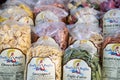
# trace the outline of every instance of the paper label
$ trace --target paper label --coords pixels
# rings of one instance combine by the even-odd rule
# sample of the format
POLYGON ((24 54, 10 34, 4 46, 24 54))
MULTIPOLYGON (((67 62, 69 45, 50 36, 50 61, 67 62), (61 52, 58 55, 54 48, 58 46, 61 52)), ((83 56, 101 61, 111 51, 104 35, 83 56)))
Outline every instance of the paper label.
POLYGON ((30 26, 34 26, 33 20, 29 17, 21 17, 18 21, 18 22, 30 25, 30 26))
POLYGON ((27 72, 27 80, 55 80, 55 66, 53 62, 52 62, 50 58, 41 58, 35 57, 37 58, 32 58, 30 62, 30 64, 29 62, 27 69, 28 67, 27 72))
POLYGON ((2 51, 0 55, 0 80, 24 80, 24 76, 25 62, 25 56, 20 50, 16 49, 6 49, 2 51))
POLYGON ((49 11, 43 11, 39 13, 36 17, 35 22, 36 24, 48 22, 58 22, 59 20, 59 19, 53 12, 49 11))
POLYGON ((116 44, 118 43, 114 44, 109 44, 104 48, 103 53, 103 80, 120 80, 120 44, 116 44))
POLYGON ((70 60, 65 66, 64 64, 63 71, 63 80, 91 80, 91 69, 85 61, 80 59, 72 59, 74 60, 70 60))
POLYGON ((120 29, 120 10, 116 9, 114 9, 109 11, 104 15, 103 22, 103 34, 105 37, 111 34, 113 34, 120 29))

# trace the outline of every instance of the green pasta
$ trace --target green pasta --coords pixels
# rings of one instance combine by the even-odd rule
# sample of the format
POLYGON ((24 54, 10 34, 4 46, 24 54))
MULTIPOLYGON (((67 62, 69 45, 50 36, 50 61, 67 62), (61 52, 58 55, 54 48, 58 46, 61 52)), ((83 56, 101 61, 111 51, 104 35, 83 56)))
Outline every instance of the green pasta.
POLYGON ((85 61, 88 65, 89 66, 91 67, 91 80, 101 80, 101 68, 99 62, 99 56, 96 52, 93 56, 86 50, 84 50, 80 47, 71 47, 73 48, 69 47, 65 52, 63 59, 63 65, 64 65, 68 62, 73 59, 81 59, 85 61))

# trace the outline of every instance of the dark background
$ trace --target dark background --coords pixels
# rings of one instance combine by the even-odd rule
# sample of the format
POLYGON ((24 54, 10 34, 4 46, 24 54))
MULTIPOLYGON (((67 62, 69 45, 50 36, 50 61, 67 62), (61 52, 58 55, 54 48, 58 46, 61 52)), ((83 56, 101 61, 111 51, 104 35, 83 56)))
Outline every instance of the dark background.
POLYGON ((0 5, 1 5, 7 1, 8 0, 0 0, 0 5))

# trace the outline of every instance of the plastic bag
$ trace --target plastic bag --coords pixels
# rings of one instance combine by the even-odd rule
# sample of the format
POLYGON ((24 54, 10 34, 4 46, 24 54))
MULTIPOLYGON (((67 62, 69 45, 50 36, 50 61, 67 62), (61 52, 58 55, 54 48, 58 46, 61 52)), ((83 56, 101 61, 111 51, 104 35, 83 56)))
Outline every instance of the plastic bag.
POLYGON ((80 17, 79 17, 77 22, 75 23, 78 24, 86 24, 91 25, 91 24, 97 27, 99 27, 99 22, 97 18, 95 16, 91 15, 84 15, 80 17))
POLYGON ((39 0, 36 5, 53 5, 57 6, 57 5, 61 7, 61 8, 64 7, 64 6, 65 2, 64 4, 65 0, 46 0, 42 1, 44 0, 39 0))
POLYGON ((99 48, 101 47, 100 43, 101 44, 103 40, 103 38, 101 34, 101 29, 97 26, 91 23, 92 24, 76 24, 68 26, 69 32, 71 36, 73 39, 69 41, 73 41, 68 43, 70 44, 72 43, 76 40, 89 40, 93 41, 95 45, 99 48))
POLYGON ((107 1, 103 1, 100 5, 100 8, 101 12, 106 12, 112 9, 120 8, 120 0, 105 0, 107 1))
POLYGON ((70 0, 67 5, 68 9, 72 10, 75 9, 79 8, 83 8, 87 7, 97 9, 98 11, 99 7, 99 3, 100 4, 98 0, 70 0))
POLYGON ((37 4, 42 5, 49 5, 57 3, 64 4, 64 1, 66 0, 50 0, 52 1, 48 0, 46 0, 42 1, 44 0, 39 0, 37 4))
POLYGON ((67 5, 68 9, 73 10, 71 9, 76 9, 80 7, 90 7, 90 5, 88 1, 86 0, 69 0, 68 4, 67 5))
POLYGON ((69 17, 72 17, 68 19, 69 20, 69 23, 74 23, 74 20, 76 20, 76 21, 80 21, 82 18, 83 22, 87 22, 88 23, 87 21, 84 21, 84 20, 88 20, 88 21, 94 20, 96 23, 99 21, 97 19, 99 19, 101 17, 99 15, 101 13, 93 8, 85 7, 85 8, 77 8, 77 9, 70 10, 70 16, 69 17), (91 20, 88 20, 88 19, 91 19, 91 20), (70 20, 69 20, 70 19, 70 20))
POLYGON ((21 0, 24 1, 33 11, 34 9, 34 7, 39 0, 21 0))
POLYGON ((50 78, 56 80, 61 80, 61 71, 62 73, 61 68, 62 70, 61 66, 62 67, 61 65, 63 52, 62 51, 58 45, 51 37, 43 36, 40 38, 39 39, 36 43, 33 44, 33 45, 29 50, 27 54, 28 54, 27 57, 27 70, 26 68, 27 77, 26 79, 28 80, 33 79, 33 76, 35 80, 36 79, 43 77, 42 78, 48 79, 50 78), (36 75, 40 75, 39 76, 34 75, 33 73, 38 74, 36 75), (42 74, 46 74, 46 76, 41 75, 42 74), (31 65, 35 65, 36 66, 31 66, 31 65))
POLYGON ((1 10, 0 13, 1 19, 5 19, 1 21, 0 22, 8 21, 6 20, 12 20, 17 21, 21 23, 26 24, 33 26, 34 24, 32 18, 30 18, 30 15, 25 11, 23 11, 25 10, 17 6, 9 6, 11 7, 1 10))
POLYGON ((99 14, 99 11, 98 11, 93 8, 86 7, 84 8, 78 8, 74 10, 71 11, 71 15, 76 15, 76 17, 79 18, 77 16, 81 16, 80 17, 83 15, 93 15, 97 17, 97 14, 99 14))
POLYGON ((104 1, 108 1, 106 0, 89 0, 89 2, 94 3, 100 4, 104 1))
POLYGON ((110 34, 104 38, 104 40, 102 45, 102 49, 106 47, 107 44, 118 43, 120 43, 120 31, 118 30, 116 30, 115 33, 111 34, 110 34))
POLYGON ((98 27, 95 26, 97 25, 91 24, 92 25, 86 24, 74 24, 76 25, 72 25, 68 26, 69 31, 72 36, 76 39, 80 40, 85 39, 89 39, 92 34, 96 33, 100 33, 100 28, 98 27), (83 27, 84 27, 84 28, 83 29, 83 27))
POLYGON ((69 0, 69 2, 74 2, 72 1, 77 2, 83 3, 87 1, 88 0, 69 0))
POLYGON ((49 11, 45 10, 47 11, 43 11, 41 12, 36 16, 35 23, 37 25, 41 23, 41 24, 45 22, 60 22, 61 21, 58 16, 56 16, 53 12, 49 11))
POLYGON ((84 76, 87 80, 91 79, 94 80, 101 80, 101 69, 99 61, 99 54, 98 54, 96 46, 90 41, 86 40, 77 40, 74 44, 68 47, 65 51, 65 53, 63 59, 63 80, 71 79, 69 80, 75 79, 76 79, 76 78, 80 80, 83 79, 83 74, 84 76), (73 74, 75 76, 71 78, 70 78, 73 74))
POLYGON ((33 47, 35 47, 39 45, 50 46, 60 49, 59 45, 57 44, 53 38, 47 36, 44 36, 40 37, 34 44, 33 42, 33 47))
MULTIPOLYGON (((94 43, 98 45, 99 44, 101 43, 103 39, 101 33, 101 29, 99 27, 99 18, 100 18, 98 14, 99 14, 101 13, 93 8, 87 7, 82 7, 80 8, 81 7, 74 9, 71 10, 70 16, 73 16, 70 21, 70 23, 72 23, 72 25, 68 25, 69 32, 73 38, 74 39, 69 41, 80 40, 84 39, 86 40, 90 40, 94 41, 94 43), (73 20, 77 19, 76 22, 71 22, 73 21, 75 21, 73 20)), ((72 43, 71 41, 70 43, 72 43)))
POLYGON ((10 45, 8 46, 14 48, 19 48, 26 54, 28 48, 30 48, 31 44, 31 38, 30 40, 31 36, 31 30, 30 26, 26 25, 27 24, 22 24, 18 22, 9 20, 10 21, 5 21, 7 22, 2 23, 0 28, 1 30, 1 37, 0 37, 2 41, 0 41, 0 45, 1 46, 5 45, 7 47, 3 48, 5 47, 1 47, 0 49, 4 49, 8 47, 6 45, 10 45), (5 35, 5 36, 2 35, 6 34, 5 35), (3 42, 3 45, 1 45, 2 44, 3 42))
POLYGON ((61 19, 66 17, 68 14, 65 10, 54 6, 48 5, 36 5, 34 9, 34 13, 37 14, 40 12, 44 11, 48 10, 46 11, 51 11, 52 12, 56 15, 61 19))
POLYGON ((37 5, 51 5, 62 8, 65 8, 65 3, 66 5, 68 0, 22 0, 32 8, 36 6, 37 5))
POLYGON ((12 80, 16 80, 16 79, 18 75, 19 72, 19 79, 24 80, 24 76, 25 72, 24 73, 26 62, 26 55, 28 50, 31 46, 31 37, 30 39, 31 35, 30 33, 31 31, 30 26, 25 25, 21 24, 18 24, 18 23, 14 21, 9 21, 11 22, 7 22, 4 24, 0 25, 0 50, 1 52, 0 57, 6 57, 4 58, 0 58, 0 71, 2 75, 0 76, 0 80, 6 79, 7 76, 7 79, 12 80), (12 74, 11 75, 11 76, 8 75, 12 74))
MULTIPOLYGON (((103 71, 103 75, 102 73, 103 80, 108 79, 110 79, 110 77, 107 77, 111 75, 111 74, 107 72, 109 72, 114 71, 112 70, 116 71, 116 73, 113 74, 115 75, 119 75, 120 73, 117 72, 118 71, 119 65, 116 64, 119 64, 120 60, 119 62, 120 56, 120 32, 118 29, 115 34, 114 32, 114 36, 113 34, 111 35, 112 34, 109 35, 105 38, 103 39, 105 39, 102 46, 102 51, 103 55, 102 56, 102 60, 103 64, 102 65, 103 71), (107 73, 108 76, 106 76, 107 73), (117 66, 114 66, 115 65, 117 66)), ((119 79, 119 77, 117 76, 113 76, 114 79, 119 79)))
POLYGON ((25 3, 21 0, 7 0, 4 5, 4 7, 15 6, 19 6, 19 4, 23 4, 25 3))
POLYGON ((4 5, 5 8, 8 8, 12 6, 17 6, 24 10, 28 15, 30 17, 33 19, 33 13, 30 7, 26 4, 25 3, 23 0, 8 0, 4 5))
POLYGON ((51 23, 45 22, 47 23, 40 24, 35 27, 33 31, 39 36, 39 37, 47 35, 45 36, 49 36, 55 39, 55 41, 59 44, 62 49, 65 49, 67 47, 68 33, 68 29, 67 29, 65 24, 62 22, 55 22, 51 23))
POLYGON ((2 10, 0 14, 2 14, 0 16, 5 17, 9 19, 12 17, 14 18, 11 18, 17 21, 21 16, 27 16, 28 14, 22 9, 17 6, 12 6, 8 8, 7 8, 3 10, 2 10))

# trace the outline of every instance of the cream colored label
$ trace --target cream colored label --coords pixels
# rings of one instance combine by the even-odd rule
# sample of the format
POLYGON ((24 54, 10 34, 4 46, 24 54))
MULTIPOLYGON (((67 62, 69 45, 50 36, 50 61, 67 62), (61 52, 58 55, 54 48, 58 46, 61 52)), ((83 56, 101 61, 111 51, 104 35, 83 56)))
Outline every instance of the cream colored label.
POLYGON ((108 36, 108 35, 116 33, 116 30, 117 32, 120 28, 120 10, 116 9, 114 9, 109 11, 104 15, 103 22, 103 34, 104 36, 108 36))
POLYGON ((103 51, 103 80, 120 80, 120 44, 108 44, 103 51))
POLYGON ((37 58, 32 58, 32 59, 28 65, 27 70, 27 80, 55 80, 55 66, 53 62, 48 58, 39 58, 35 57, 37 58))
POLYGON ((39 23, 52 22, 58 22, 59 20, 59 19, 53 12, 49 11, 43 11, 41 12, 36 16, 35 23, 37 26, 39 23))
POLYGON ((25 63, 25 56, 20 50, 16 49, 6 49, 2 51, 0 55, 0 80, 23 80, 24 79, 24 75, 25 63))
POLYGON ((91 80, 91 69, 85 61, 80 59, 72 59, 74 60, 70 60, 65 66, 64 64, 63 71, 63 80, 91 80))
POLYGON ((29 17, 23 17, 19 19, 18 22, 30 25, 30 26, 34 26, 33 20, 29 17))

